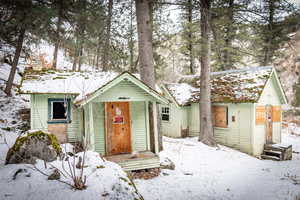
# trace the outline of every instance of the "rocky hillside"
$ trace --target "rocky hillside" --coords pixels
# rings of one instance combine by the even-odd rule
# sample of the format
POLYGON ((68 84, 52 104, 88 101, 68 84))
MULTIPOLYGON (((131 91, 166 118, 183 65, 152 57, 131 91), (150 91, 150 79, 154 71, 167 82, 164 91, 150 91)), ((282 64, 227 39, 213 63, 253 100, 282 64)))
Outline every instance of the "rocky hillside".
POLYGON ((297 100, 295 93, 298 84, 300 87, 299 77, 300 79, 300 31, 297 32, 289 35, 291 39, 290 41, 285 44, 281 50, 282 52, 282 57, 277 59, 274 63, 274 65, 278 72, 286 94, 289 104, 299 106, 300 104, 299 100, 297 100))

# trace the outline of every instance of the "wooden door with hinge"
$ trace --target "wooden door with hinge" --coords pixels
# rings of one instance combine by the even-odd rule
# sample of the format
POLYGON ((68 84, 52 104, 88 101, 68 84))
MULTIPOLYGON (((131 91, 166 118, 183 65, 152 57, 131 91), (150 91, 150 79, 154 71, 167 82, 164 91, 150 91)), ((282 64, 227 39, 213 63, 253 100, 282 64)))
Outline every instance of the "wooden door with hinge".
POLYGON ((273 142, 273 136, 272 138, 273 134, 273 109, 272 105, 266 105, 265 109, 266 111, 266 121, 265 119, 266 127, 266 143, 268 144, 272 144, 273 142))
POLYGON ((107 155, 114 155, 127 153, 131 153, 131 123, 129 109, 129 102, 107 102, 109 103, 105 103, 105 109, 106 117, 105 121, 106 123, 106 151, 107 155))

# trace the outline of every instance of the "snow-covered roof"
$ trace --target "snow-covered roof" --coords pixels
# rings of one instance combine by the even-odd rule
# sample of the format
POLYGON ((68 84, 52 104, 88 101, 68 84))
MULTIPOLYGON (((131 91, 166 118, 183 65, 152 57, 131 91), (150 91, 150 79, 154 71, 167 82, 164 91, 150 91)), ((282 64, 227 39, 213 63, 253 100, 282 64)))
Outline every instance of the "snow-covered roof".
POLYGON ((194 92, 198 91, 198 89, 193 87, 190 85, 186 83, 164 83, 164 85, 168 90, 172 96, 176 101, 179 105, 184 105, 188 103, 191 98, 191 97, 193 93, 194 92))
POLYGON ((74 94, 78 95, 74 101, 79 101, 87 95, 92 93, 116 77, 119 74, 115 72, 101 72, 93 71, 80 72, 56 71, 52 70, 42 71, 35 71, 31 70, 25 72, 20 89, 20 92, 29 94, 38 93, 44 94, 48 93, 59 94, 74 94))
MULTIPOLYGON (((29 94, 72 94, 77 95, 74 101, 76 103, 80 102, 107 84, 112 81, 120 75, 120 73, 114 72, 88 71, 80 72, 68 71, 46 70, 39 71, 33 70, 27 70, 24 74, 20 88, 20 93, 29 94)), ((141 77, 137 74, 129 74, 138 79, 141 77)), ((159 95, 159 90, 155 89, 158 91, 153 90, 159 95)))
MULTIPOLYGON (((231 70, 211 73, 212 102, 232 102, 236 103, 249 102, 257 102, 262 92, 267 81, 270 77, 272 71, 272 67, 258 67, 254 68, 250 68, 237 70, 231 70)), ((167 87, 173 97, 177 100, 177 98, 184 96, 185 103, 196 102, 200 100, 200 76, 185 76, 180 79, 180 84, 176 84, 179 89, 173 87, 170 89, 167 87), (190 85, 190 88, 194 88, 192 92, 188 92, 179 88, 182 88, 182 84, 190 85), (172 90, 176 91, 178 92, 172 92, 172 90)))

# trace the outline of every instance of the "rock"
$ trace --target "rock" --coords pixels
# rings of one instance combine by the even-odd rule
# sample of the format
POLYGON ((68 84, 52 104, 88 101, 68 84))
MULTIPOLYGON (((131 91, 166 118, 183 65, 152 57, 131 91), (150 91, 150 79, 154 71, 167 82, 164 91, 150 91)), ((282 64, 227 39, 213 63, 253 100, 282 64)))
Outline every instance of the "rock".
POLYGON ((55 169, 52 174, 48 176, 48 180, 59 180, 60 178, 60 174, 58 170, 56 169, 55 169))
POLYGON ((27 177, 30 177, 32 175, 26 170, 28 169, 19 168, 21 169, 16 170, 13 176, 12 180, 16 180, 19 175, 24 174, 26 178, 27 177))
POLYGON ((164 161, 161 161, 160 165, 161 169, 167 169, 174 170, 175 169, 175 165, 174 162, 173 162, 168 158, 166 157, 162 160, 164 161))
POLYGON ((45 161, 50 162, 54 160, 60 155, 62 151, 60 145, 57 140, 57 139, 53 134, 49 134, 42 131, 37 131, 28 134, 27 136, 19 137, 16 141, 14 145, 9 150, 6 157, 6 164, 14 164, 23 163, 34 164, 37 158, 45 161))
POLYGON ((132 171, 130 172, 130 176, 134 179, 145 179, 145 180, 154 178, 155 177, 159 176, 160 172, 161 172, 160 168, 153 168, 149 169, 141 170, 132 171))

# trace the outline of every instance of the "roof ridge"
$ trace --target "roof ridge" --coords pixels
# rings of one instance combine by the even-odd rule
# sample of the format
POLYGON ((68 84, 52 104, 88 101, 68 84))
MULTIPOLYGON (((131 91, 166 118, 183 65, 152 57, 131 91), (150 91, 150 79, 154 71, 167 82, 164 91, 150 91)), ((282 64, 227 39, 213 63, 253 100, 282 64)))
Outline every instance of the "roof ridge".
POLYGON ((252 72, 257 71, 271 69, 274 67, 272 66, 261 66, 257 67, 250 67, 241 69, 237 69, 229 70, 221 71, 211 72, 211 75, 217 75, 221 74, 234 73, 239 72, 254 71, 252 72))

